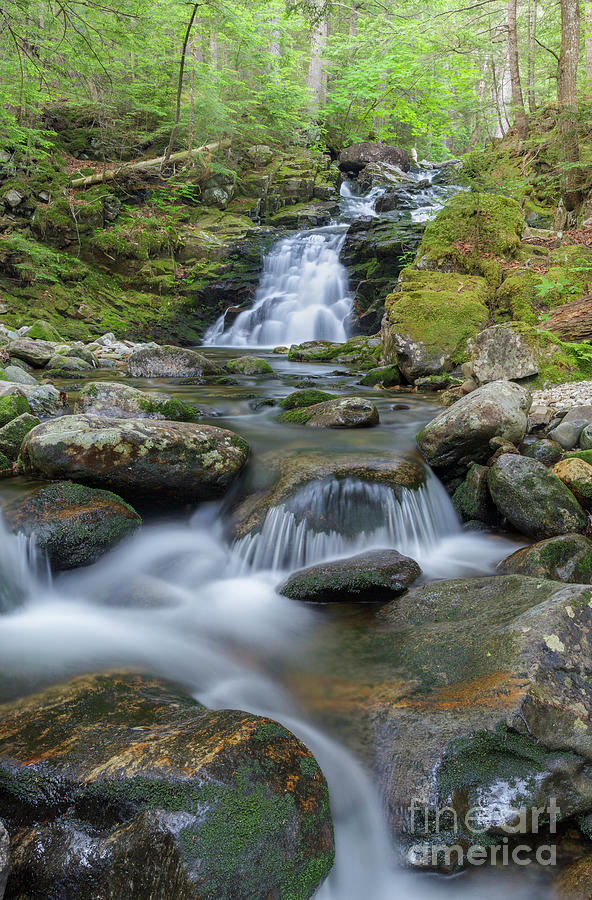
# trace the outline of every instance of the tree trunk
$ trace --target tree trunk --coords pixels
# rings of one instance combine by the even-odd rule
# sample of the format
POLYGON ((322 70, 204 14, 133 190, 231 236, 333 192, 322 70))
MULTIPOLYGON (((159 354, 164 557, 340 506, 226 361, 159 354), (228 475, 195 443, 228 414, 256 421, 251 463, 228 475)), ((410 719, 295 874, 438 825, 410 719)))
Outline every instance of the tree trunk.
POLYGON ((586 73, 586 78, 588 83, 589 89, 592 85, 592 0, 584 0, 584 6, 585 42, 585 51, 586 73))
POLYGON ((535 64, 536 44, 537 12, 538 0, 529 0, 528 19, 528 62, 527 91, 529 112, 533 114, 536 110, 535 81, 535 64))
POLYGON ((310 59, 307 83, 307 89, 310 96, 313 111, 317 111, 325 106, 326 98, 327 79, 323 56, 328 38, 329 29, 328 18, 324 17, 314 24, 311 36, 310 51, 310 59))
POLYGON ((579 155, 577 117, 578 110, 577 95, 577 76, 581 26, 580 17, 579 0, 561 0, 561 46, 558 79, 559 132, 563 150, 564 174, 562 180, 562 199, 568 212, 577 211, 581 201, 581 174, 578 167, 579 155))
POLYGON ((192 28, 200 3, 195 3, 186 30, 180 59, 177 89, 176 110, 174 125, 170 137, 163 164, 166 164, 170 158, 176 137, 180 120, 183 79, 187 50, 192 28))
POLYGON ((527 128, 527 120, 521 83, 519 64, 517 28, 517 0, 508 0, 507 18, 508 40, 508 54, 515 128, 520 138, 525 136, 527 128))

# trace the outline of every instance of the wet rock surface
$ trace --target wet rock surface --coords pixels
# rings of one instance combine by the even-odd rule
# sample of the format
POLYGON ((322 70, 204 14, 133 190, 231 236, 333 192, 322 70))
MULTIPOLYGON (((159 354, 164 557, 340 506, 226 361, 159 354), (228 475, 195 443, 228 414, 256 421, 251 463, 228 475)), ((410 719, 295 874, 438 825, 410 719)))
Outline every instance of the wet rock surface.
POLYGON ((592 584, 592 542, 581 534, 567 534, 541 541, 517 551, 499 564, 498 570, 505 574, 516 574, 576 584, 592 584))
POLYGON ((2 707, 3 732, 0 741, 0 792, 3 812, 11 832, 12 860, 7 896, 36 895, 58 900, 70 895, 85 900, 131 896, 157 900, 166 897, 258 900, 264 895, 308 900, 333 864, 333 837, 326 782, 311 752, 283 727, 271 720, 232 710, 210 711, 173 685, 142 675, 118 672, 84 676, 2 707))
POLYGON ((370 401, 364 398, 353 397, 334 399, 300 408, 294 408, 283 413, 279 416, 280 421, 303 425, 310 427, 335 428, 364 428, 379 425, 379 415, 376 406, 370 401))
POLYGON ((133 377, 190 377, 222 374, 222 370, 203 355, 192 350, 169 346, 140 349, 132 353, 128 360, 128 372, 133 377))

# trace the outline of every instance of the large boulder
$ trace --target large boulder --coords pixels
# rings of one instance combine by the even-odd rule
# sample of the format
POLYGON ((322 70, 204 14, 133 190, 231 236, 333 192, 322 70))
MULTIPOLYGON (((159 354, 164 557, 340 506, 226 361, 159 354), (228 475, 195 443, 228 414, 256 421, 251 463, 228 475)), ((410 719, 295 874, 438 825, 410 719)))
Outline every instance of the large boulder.
POLYGON ((60 409, 63 404, 60 398, 60 392, 51 384, 36 385, 22 384, 17 385, 21 391, 26 397, 28 401, 31 413, 42 418, 48 417, 56 414, 60 409))
POLYGON ((353 144, 341 151, 339 158, 339 168, 343 171, 353 174, 357 174, 369 164, 380 163, 385 163, 396 166, 405 172, 410 170, 410 158, 408 152, 399 148, 377 142, 360 142, 353 144))
POLYGON ((530 400, 528 392, 514 383, 502 381, 484 385, 462 398, 431 421, 417 436, 418 447, 430 465, 437 470, 464 471, 471 462, 485 463, 491 455, 490 440, 494 437, 499 437, 512 443, 519 443, 524 437, 530 400))
POLYGON ((165 394, 144 392, 125 384, 109 382, 93 382, 82 389, 75 403, 74 412, 119 418, 143 418, 166 419, 172 421, 197 421, 200 413, 196 407, 177 398, 173 398, 165 394))
POLYGON ((457 275, 437 272, 422 272, 408 268, 403 271, 396 291, 388 295, 385 301, 385 314, 381 329, 384 361, 397 365, 407 380, 412 381, 419 377, 433 375, 448 371, 468 357, 467 344, 486 324, 489 314, 487 303, 487 284, 483 278, 466 276, 461 279, 457 275))
POLYGON ((322 563, 294 573, 278 588, 279 592, 290 599, 311 602, 385 602, 402 593, 421 575, 421 569, 414 560, 401 554, 395 550, 386 549, 370 551, 345 559, 322 563))
POLYGON ((7 365, 4 371, 7 380, 13 383, 19 384, 34 385, 32 386, 38 385, 37 379, 18 365, 7 365))
POLYGON ((259 900, 263 896, 309 900, 332 867, 334 848, 327 784, 312 754, 296 737, 272 720, 233 710, 210 711, 173 685, 134 673, 108 673, 81 677, 1 707, 3 727, 0 739, 0 803, 13 837, 9 895, 84 899, 133 897, 226 900, 259 900))
POLYGON ((5 349, 10 356, 24 361, 32 366, 36 368, 43 368, 55 354, 56 350, 55 344, 40 340, 34 340, 26 338, 19 338, 8 343, 5 349))
MULTIPOLYGON (((567 821, 592 810, 592 613, 589 587, 516 576, 492 576, 422 584, 380 609, 372 623, 359 619, 308 658, 306 691, 316 699, 315 711, 326 727, 340 736, 369 766, 379 782, 391 826, 409 852, 408 862, 451 868, 449 846, 502 845, 521 809, 547 808, 554 797, 562 819, 567 821), (433 828, 436 811, 448 809, 437 828, 433 828), (475 836, 466 822, 483 827, 475 836), (464 817, 469 808, 476 812, 469 821, 464 817), (432 864, 432 850, 441 850, 432 864)), ((536 830, 528 814, 519 841, 530 844, 542 839, 528 833, 536 830)))
POLYGON ((53 569, 70 569, 91 564, 141 525, 141 519, 134 509, 113 493, 88 487, 70 482, 62 482, 39 488, 32 493, 12 501, 3 507, 3 516, 10 531, 34 537, 36 545, 46 553, 53 569))
POLYGON ((51 479, 67 479, 113 490, 128 498, 149 497, 189 502, 215 498, 223 494, 245 465, 249 449, 247 443, 236 434, 213 426, 142 419, 117 419, 88 415, 74 415, 59 418, 36 427, 26 437, 21 450, 21 467, 25 474, 51 479))
POLYGON ((379 424, 379 415, 376 406, 368 399, 357 397, 348 397, 339 399, 334 399, 304 407, 291 409, 279 415, 279 421, 305 425, 309 427, 344 428, 356 428, 371 427, 379 424))
POLYGON ((509 326, 500 325, 488 328, 477 334, 471 346, 472 364, 475 376, 480 383, 485 383, 503 380, 517 380, 536 375, 539 370, 539 355, 534 347, 520 334, 509 326))
POLYGON ((566 534, 547 539, 518 550, 499 564, 498 571, 508 574, 516 574, 576 584, 592 584, 592 542, 580 534, 566 534))
POLYGON ((159 347, 147 347, 133 352, 128 358, 128 374, 133 377, 200 377, 206 375, 213 375, 222 374, 220 367, 215 364, 203 355, 192 350, 171 346, 161 346, 159 347))
POLYGON ((273 367, 265 360, 261 358, 253 356, 244 356, 238 358, 226 360, 225 367, 230 373, 237 374, 241 374, 249 376, 263 374, 273 374, 273 367))
POLYGON ((517 455, 505 453, 499 457, 488 473, 488 485, 491 496, 499 512, 522 533, 538 539, 583 531, 587 523, 587 516, 569 488, 540 461, 517 455))

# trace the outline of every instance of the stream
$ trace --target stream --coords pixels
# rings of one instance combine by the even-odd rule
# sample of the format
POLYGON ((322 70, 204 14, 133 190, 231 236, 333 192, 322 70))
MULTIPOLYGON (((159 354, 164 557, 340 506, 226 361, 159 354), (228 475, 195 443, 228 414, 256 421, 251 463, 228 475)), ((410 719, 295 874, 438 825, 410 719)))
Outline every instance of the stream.
MULTIPOLYGON (((238 708, 271 717, 283 723, 310 747, 329 781, 337 847, 335 869, 316 895, 318 900, 436 900, 449 897, 496 900, 511 891, 514 900, 548 896, 543 875, 536 869, 474 869, 452 878, 405 871, 395 861, 378 785, 373 783, 348 744, 348 734, 324 725, 317 688, 309 690, 311 672, 339 670, 355 679, 356 623, 368 620, 367 608, 353 606, 302 606, 279 595, 275 590, 290 571, 317 561, 350 555, 372 547, 393 547, 418 560, 425 579, 452 578, 493 572, 497 563, 519 546, 518 539, 462 529, 444 487, 430 474, 424 488, 395 498, 390 488, 350 478, 340 481, 330 477, 300 490, 293 499, 269 510, 260 534, 231 540, 228 524, 235 495, 175 515, 142 510, 146 523, 142 531, 90 567, 50 577, 45 564, 23 538, 0 534, 0 606, 9 612, 0 617, 1 693, 10 698, 78 673, 121 665, 139 666, 187 685, 200 701, 213 708, 238 708), (339 651, 345 640, 350 654, 339 651)), ((203 421, 239 432, 251 444, 252 460, 240 491, 265 483, 268 472, 264 455, 317 452, 333 455, 415 453, 414 435, 440 408, 428 397, 401 390, 379 390, 359 386, 359 375, 336 373, 332 365, 287 362, 286 357, 258 351, 273 366, 273 375, 239 376, 236 384, 192 386, 170 379, 127 379, 107 371, 93 373, 92 379, 125 382, 146 391, 160 390, 196 403, 204 412, 203 421), (277 422, 277 402, 298 388, 311 386, 337 394, 369 397, 377 404, 381 425, 361 430, 306 429, 277 422)), ((351 298, 338 254, 348 226, 346 221, 284 239, 268 256, 253 309, 242 313, 228 330, 220 320, 208 334, 206 354, 219 361, 245 354, 244 347, 267 346, 316 338, 343 340, 351 298)), ((379 194, 361 199, 344 190, 344 218, 372 214, 379 194)), ((0 501, 32 487, 25 478, 0 482, 0 501)), ((428 205, 424 195, 414 214, 430 218, 443 200, 434 189, 428 205)))

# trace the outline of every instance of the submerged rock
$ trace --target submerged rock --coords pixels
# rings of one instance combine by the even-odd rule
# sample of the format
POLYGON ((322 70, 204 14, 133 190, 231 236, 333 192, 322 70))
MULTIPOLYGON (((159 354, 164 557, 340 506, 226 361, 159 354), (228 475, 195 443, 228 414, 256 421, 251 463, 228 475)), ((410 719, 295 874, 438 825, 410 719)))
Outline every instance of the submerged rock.
POLYGON ((418 446, 428 462, 434 469, 452 472, 465 470, 471 462, 485 463, 491 455, 490 440, 494 437, 500 437, 514 444, 521 443, 526 430, 528 409, 530 405, 529 394, 521 387, 511 382, 500 381, 484 385, 456 402, 430 422, 417 436, 418 446))
POLYGON ((165 394, 144 392, 125 384, 109 382, 94 382, 85 386, 76 400, 73 412, 120 418, 150 418, 193 422, 198 420, 200 414, 196 407, 177 398, 172 398, 165 394))
POLYGON ((273 368, 267 361, 261 358, 253 356, 246 356, 227 360, 224 367, 232 374, 254 375, 261 374, 269 374, 273 373, 273 368))
POLYGON ((189 502, 220 497, 246 464, 249 449, 246 441, 234 433, 213 426, 142 419, 117 419, 88 415, 74 415, 59 418, 38 426, 26 436, 21 452, 22 471, 27 474, 50 479, 68 479, 110 489, 129 498, 144 497, 189 502))
POLYGON ((488 485, 491 496, 500 514, 505 517, 522 533, 535 538, 544 538, 583 531, 587 522, 586 515, 573 494, 559 478, 538 461, 513 454, 504 454, 497 460, 488 473, 488 485))
POLYGON ((349 558, 319 564, 297 572, 292 575, 278 588, 279 592, 290 599, 311 602, 386 602, 407 589, 421 574, 421 569, 415 561, 394 550, 385 549, 370 551, 349 558))
POLYGON ((201 354, 192 350, 171 346, 162 346, 158 347, 147 347, 133 352, 128 358, 128 371, 131 377, 200 377, 204 375, 218 375, 223 374, 221 368, 201 354))
POLYGON ((128 673, 109 673, 81 677, 1 707, 3 727, 0 739, 0 795, 3 813, 14 832, 9 892, 52 898, 75 895, 78 900, 131 897, 227 900, 259 900, 264 896, 308 900, 331 869, 334 849, 327 784, 311 752, 287 730, 271 720, 235 710, 210 711, 174 686, 147 676, 128 673))
MULTIPOLYGON (((317 712, 327 727, 336 730, 373 770, 384 794, 389 822, 409 853, 410 864, 454 869, 447 847, 502 844, 503 828, 516 824, 520 809, 547 808, 554 797, 563 821, 592 810, 592 615, 590 587, 517 576, 492 576, 439 582, 417 586, 379 610, 374 623, 358 620, 335 637, 333 647, 316 648, 311 683, 316 686, 317 712), (474 809, 473 823, 482 828, 477 837, 466 827, 465 812, 474 809), (433 823, 436 812, 448 808, 437 834, 425 821, 433 823)), ((533 823, 527 811, 520 840, 526 842, 533 823)))
POLYGON ((329 400, 336 399, 336 395, 315 389, 301 389, 293 392, 286 397, 279 401, 279 406, 286 410, 299 409, 312 406, 329 400))
POLYGON ((14 500, 3 507, 3 516, 11 532, 34 536, 37 547, 46 552, 53 569, 70 569, 91 564, 140 526, 142 520, 135 510, 114 493, 90 488, 70 482, 61 482, 38 489, 21 499, 14 500))
POLYGON ((508 574, 516 574, 576 584, 592 584, 592 542, 580 534, 567 534, 548 539, 519 550, 500 563, 498 567, 499 571, 508 574))
POLYGON ((354 397, 339 398, 304 407, 291 409, 283 413, 278 417, 278 421, 315 427, 338 428, 356 428, 371 427, 379 424, 379 415, 376 406, 370 401, 364 398, 354 397))

